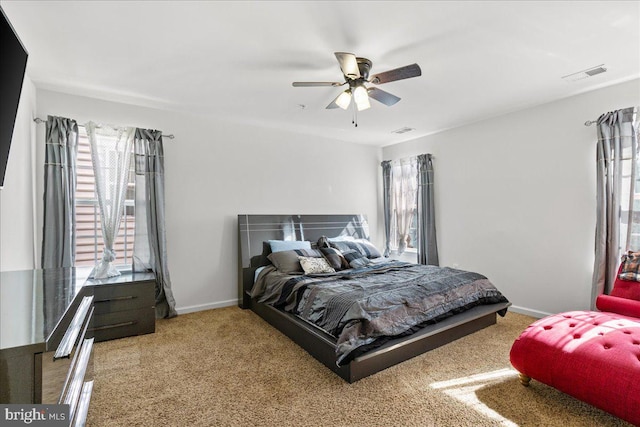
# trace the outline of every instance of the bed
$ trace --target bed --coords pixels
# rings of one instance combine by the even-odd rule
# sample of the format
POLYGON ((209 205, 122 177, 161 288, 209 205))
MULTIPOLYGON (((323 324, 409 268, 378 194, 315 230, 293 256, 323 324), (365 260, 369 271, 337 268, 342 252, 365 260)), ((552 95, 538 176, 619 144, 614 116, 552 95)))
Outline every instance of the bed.
MULTIPOLYGON (((238 215, 238 299, 240 308, 252 310, 299 345, 333 372, 350 383, 496 323, 496 315, 504 315, 510 304, 485 277, 475 273, 431 266, 420 266, 371 256, 371 261, 365 265, 351 263, 335 273, 320 273, 319 274, 291 273, 280 266, 282 258, 275 258, 271 253, 269 241, 287 242, 315 242, 327 236, 330 246, 345 248, 339 241, 369 241, 369 225, 365 215, 238 215), (336 294, 336 289, 345 287, 345 292, 359 294, 361 288, 381 287, 385 279, 400 294, 409 286, 397 284, 402 281, 407 284, 422 280, 422 277, 444 277, 444 279, 432 281, 444 286, 443 292, 454 293, 456 298, 448 296, 442 300, 447 303, 434 303, 434 307, 447 306, 447 309, 423 315, 412 302, 397 305, 397 308, 415 323, 411 328, 401 328, 404 332, 396 334, 397 327, 387 322, 377 322, 383 326, 373 328, 372 337, 358 341, 360 327, 352 303, 346 307, 342 297, 331 297, 336 294), (482 296, 478 301, 465 300, 459 305, 448 307, 449 301, 457 298, 459 289, 466 289, 482 296), (336 305, 342 308, 340 320, 327 315, 329 304, 334 310, 336 305)), ((436 299, 439 297, 432 292, 422 299, 436 299)), ((365 310, 375 310, 375 307, 365 307, 365 310)), ((373 322, 366 322, 368 330, 373 322)), ((376 314, 376 319, 384 319, 376 314)))

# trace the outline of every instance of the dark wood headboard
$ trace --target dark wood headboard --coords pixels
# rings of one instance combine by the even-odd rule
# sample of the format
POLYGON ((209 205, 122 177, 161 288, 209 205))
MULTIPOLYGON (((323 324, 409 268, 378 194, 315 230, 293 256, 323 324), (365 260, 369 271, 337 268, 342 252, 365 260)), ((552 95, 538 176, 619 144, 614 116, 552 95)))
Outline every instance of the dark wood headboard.
POLYGON ((261 261, 263 249, 263 242, 270 240, 304 240, 315 242, 322 236, 335 237, 347 235, 356 238, 370 239, 368 220, 365 215, 238 215, 238 303, 241 308, 249 308, 250 299, 247 293, 253 285, 255 270, 265 264, 261 261))

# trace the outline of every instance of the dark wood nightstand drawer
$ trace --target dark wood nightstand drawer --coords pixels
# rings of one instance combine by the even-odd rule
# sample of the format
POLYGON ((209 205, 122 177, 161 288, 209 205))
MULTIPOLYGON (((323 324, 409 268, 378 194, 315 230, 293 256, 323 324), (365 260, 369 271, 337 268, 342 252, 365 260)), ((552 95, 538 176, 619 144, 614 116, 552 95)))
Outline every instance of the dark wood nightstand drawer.
POLYGON ((155 288, 156 284, 155 277, 152 273, 124 273, 119 276, 103 279, 88 279, 84 287, 90 287, 94 294, 94 326, 92 331, 97 342, 118 338, 155 332, 155 288))
POLYGON ((103 341, 127 336, 147 334, 155 332, 155 307, 148 307, 148 308, 95 315, 94 320, 93 332, 96 341, 103 341))
POLYGON ((96 286, 94 290, 95 315, 131 310, 139 308, 147 308, 155 305, 155 282, 149 281, 105 286, 96 286))

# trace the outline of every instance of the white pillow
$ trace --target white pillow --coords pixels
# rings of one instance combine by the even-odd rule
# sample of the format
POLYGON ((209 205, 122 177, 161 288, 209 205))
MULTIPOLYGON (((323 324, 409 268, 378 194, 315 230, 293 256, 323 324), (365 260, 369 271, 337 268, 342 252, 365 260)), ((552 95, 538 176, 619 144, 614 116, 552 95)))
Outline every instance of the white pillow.
POLYGON ((298 258, 303 269, 305 274, 331 273, 335 273, 335 269, 330 266, 327 261, 323 258, 318 258, 299 256, 298 258))

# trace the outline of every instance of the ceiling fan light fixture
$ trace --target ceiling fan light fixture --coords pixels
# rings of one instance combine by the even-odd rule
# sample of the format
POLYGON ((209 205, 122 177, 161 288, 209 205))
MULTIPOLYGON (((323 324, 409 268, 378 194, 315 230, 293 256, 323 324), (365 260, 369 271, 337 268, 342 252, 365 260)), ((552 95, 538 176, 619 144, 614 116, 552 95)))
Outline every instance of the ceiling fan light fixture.
POLYGON ((355 102, 357 106, 358 111, 362 111, 371 107, 367 90, 364 86, 360 85, 355 88, 353 92, 353 97, 355 102))
POLYGON ((343 52, 334 52, 344 78, 344 82, 293 82, 293 87, 318 87, 327 86, 338 87, 349 84, 348 89, 338 95, 325 109, 331 110, 339 108, 346 110, 353 105, 353 118, 352 122, 357 128, 357 112, 371 108, 370 98, 387 106, 396 105, 400 98, 376 87, 370 88, 365 87, 364 83, 370 83, 376 85, 421 76, 421 70, 417 63, 390 70, 370 76, 372 63, 369 59, 362 57, 356 57, 353 53, 343 52))
POLYGON ((359 103, 356 103, 358 111, 362 111, 370 108, 371 106, 370 102, 369 102, 368 98, 363 101, 359 103))
POLYGON ((350 90, 345 91, 339 95, 335 102, 339 107, 345 110, 348 108, 351 102, 351 95, 350 90))

